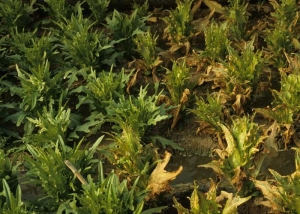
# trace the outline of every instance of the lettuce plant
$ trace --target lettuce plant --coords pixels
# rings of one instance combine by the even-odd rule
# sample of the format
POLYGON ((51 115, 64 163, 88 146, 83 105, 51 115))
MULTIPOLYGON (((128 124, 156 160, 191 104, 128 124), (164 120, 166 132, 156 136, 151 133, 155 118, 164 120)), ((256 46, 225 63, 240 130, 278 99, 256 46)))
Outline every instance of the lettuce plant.
POLYGON ((114 11, 111 18, 107 17, 106 19, 107 25, 106 24, 107 27, 110 31, 112 38, 116 41, 121 41, 118 45, 118 51, 124 52, 128 55, 130 56, 135 48, 133 40, 136 36, 138 34, 140 34, 147 31, 148 28, 145 23, 149 16, 145 16, 141 17, 138 15, 139 11, 139 9, 135 9, 132 13, 131 15, 123 15, 116 10, 114 10, 114 11))
POLYGON ((43 10, 49 13, 50 16, 53 20, 58 21, 62 19, 64 17, 69 17, 71 10, 70 6, 67 2, 66 0, 45 0, 45 3, 48 5, 40 4, 40 5, 43 10))
POLYGON ((186 42, 188 38, 192 35, 193 31, 193 27, 191 23, 191 22, 193 18, 193 13, 191 9, 191 8, 193 1, 191 0, 176 0, 177 7, 173 10, 169 10, 169 16, 163 18, 164 22, 167 24, 167 28, 165 30, 165 36, 168 36, 169 41, 171 41, 171 43, 178 44, 182 44, 186 42))
POLYGON ((292 40, 296 39, 297 41, 299 38, 299 33, 297 36, 296 29, 298 18, 298 13, 299 7, 296 0, 282 0, 279 4, 276 0, 272 0, 271 3, 275 11, 271 15, 272 20, 273 18, 274 23, 272 26, 273 29, 267 29, 265 32, 265 39, 268 45, 268 47, 272 52, 275 64, 280 67, 282 67, 286 64, 286 60, 283 52, 291 53, 293 49, 293 44, 292 40))
POLYGON ((238 206, 244 203, 252 197, 250 196, 243 198, 239 196, 231 194, 233 193, 228 193, 224 191, 221 191, 221 195, 217 196, 217 187, 215 183, 211 180, 211 186, 208 192, 204 194, 198 191, 198 188, 196 184, 194 184, 194 189, 190 198, 189 197, 190 203, 190 210, 184 207, 173 197, 174 204, 173 206, 177 209, 178 213, 191 213, 196 214, 201 213, 210 214, 221 213, 222 210, 222 214, 237 214, 238 206), (219 200, 225 199, 223 198, 228 198, 223 208, 219 200))
POLYGON ((220 124, 224 122, 223 106, 220 99, 220 94, 218 95, 212 95, 208 94, 206 100, 206 102, 203 98, 199 98, 195 101, 197 106, 195 109, 191 109, 190 112, 194 113, 201 122, 203 122, 207 123, 213 127, 215 131, 221 132, 222 130, 220 126, 220 124))
POLYGON ((118 54, 112 54, 114 44, 118 41, 113 41, 109 42, 103 33, 104 32, 92 31, 94 23, 91 22, 88 18, 84 18, 82 13, 82 9, 80 4, 76 4, 76 13, 72 14, 70 19, 63 17, 61 21, 54 22, 60 29, 58 32, 56 29, 56 33, 61 43, 59 46, 63 52, 64 59, 71 62, 71 67, 76 66, 80 68, 91 67, 89 66, 97 67, 102 64, 114 64, 114 60, 118 54), (105 62, 109 60, 109 62, 105 62))
POLYGON ((158 122, 171 117, 167 112, 169 110, 163 105, 157 105, 159 98, 161 93, 157 93, 152 96, 147 95, 147 91, 148 87, 142 88, 141 86, 139 93, 137 97, 132 96, 126 97, 123 95, 119 96, 118 100, 116 101, 113 100, 110 104, 106 109, 108 121, 113 122, 118 125, 121 129, 127 126, 132 127, 133 131, 137 133, 141 138, 145 133, 145 132, 149 126, 158 124, 158 122))
POLYGON ((173 65, 171 70, 167 69, 165 86, 166 86, 170 95, 170 100, 169 104, 175 105, 179 105, 176 108, 172 110, 173 118, 173 122, 171 126, 172 130, 176 125, 178 120, 179 120, 180 112, 184 111, 187 105, 189 100, 190 92, 194 87, 196 83, 191 82, 190 79, 190 68, 187 66, 185 58, 184 60, 180 60, 176 61, 173 62, 173 65))
POLYGON ((108 149, 105 154, 112 163, 126 176, 141 176, 140 183, 139 185, 146 186, 151 167, 157 158, 153 145, 143 146, 141 140, 149 126, 154 125, 161 121, 171 117, 167 113, 167 108, 163 105, 158 106, 157 102, 159 98, 159 94, 155 94, 152 96, 147 96, 147 87, 145 88, 141 88, 138 97, 130 96, 128 98, 123 95, 119 97, 118 102, 114 101, 106 108, 107 114, 107 121, 115 123, 114 127, 116 131, 113 137, 114 138, 113 143, 106 149, 108 149))
POLYGON ((230 42, 227 37, 228 31, 228 26, 227 22, 225 22, 221 24, 220 25, 213 21, 210 24, 205 30, 204 32, 205 38, 205 50, 200 54, 206 57, 208 57, 215 61, 217 61, 224 60, 228 53, 227 47, 229 46, 230 42))
POLYGON ((128 75, 125 74, 123 68, 120 73, 113 72, 112 66, 109 72, 104 71, 100 72, 96 72, 93 68, 90 73, 87 77, 87 82, 86 86, 81 86, 83 89, 79 89, 87 95, 82 97, 78 103, 77 107, 82 103, 87 103, 90 105, 90 109, 99 112, 105 113, 105 108, 109 106, 109 105, 112 100, 117 100, 119 95, 124 94, 125 90, 125 86, 129 79, 130 74, 128 75))
POLYGON ((62 204, 57 212, 62 214, 64 210, 67 213, 89 213, 93 214, 102 213, 111 213, 122 214, 131 213, 138 214, 142 212, 143 207, 144 203, 144 199, 146 195, 146 191, 141 191, 137 192, 136 186, 138 182, 139 178, 134 181, 133 185, 129 187, 128 183, 126 179, 121 182, 117 175, 113 171, 106 177, 104 177, 103 167, 101 162, 99 162, 98 173, 98 179, 94 182, 89 174, 88 179, 88 184, 83 185, 83 190, 81 194, 75 195, 76 199, 68 203, 62 204))
POLYGON ((111 0, 85 0, 89 6, 90 9, 92 13, 92 17, 93 15, 95 19, 98 23, 101 23, 104 19, 106 15, 106 12, 108 8, 110 1, 111 0))
POLYGON ((240 40, 244 38, 245 36, 246 29, 246 25, 248 21, 247 9, 248 3, 247 4, 245 0, 229 0, 229 5, 228 10, 226 16, 228 23, 229 29, 232 37, 240 40))
POLYGON ((266 201, 262 201, 261 204, 270 207, 272 211, 279 212, 300 213, 300 172, 300 152, 299 148, 295 148, 296 152, 295 155, 295 159, 296 171, 289 175, 283 176, 274 170, 270 169, 269 170, 272 175, 274 179, 265 181, 254 180, 255 186, 260 189, 263 194, 266 201))
POLYGON ((215 150, 219 157, 219 160, 214 160, 208 164, 200 165, 200 167, 206 167, 211 168, 220 176, 224 177, 235 189, 240 195, 249 195, 253 190, 253 186, 249 180, 251 178, 255 178, 257 175, 257 170, 255 170, 255 164, 254 160, 255 154, 259 151, 259 147, 262 142, 263 138, 261 135, 260 127, 249 118, 247 117, 241 117, 243 118, 238 118, 232 121, 231 127, 226 127, 224 124, 220 124, 226 140, 226 148, 223 144, 223 149, 217 149, 215 150))
POLYGON ((30 211, 26 208, 26 206, 24 202, 23 202, 21 197, 22 195, 20 186, 18 184, 15 195, 12 191, 5 179, 2 179, 2 181, 3 189, 2 194, 5 198, 5 200, 4 201, 0 201, 0 212, 3 213, 7 213, 26 214, 33 214, 36 212, 30 211))
POLYGON ((98 160, 94 158, 94 155, 97 150, 97 147, 103 138, 104 137, 99 138, 90 148, 88 143, 85 147, 82 147, 82 140, 72 148, 66 145, 61 137, 58 137, 56 142, 49 141, 48 144, 55 144, 54 148, 46 147, 48 148, 43 148, 30 145, 26 145, 31 156, 25 157, 27 163, 29 168, 27 174, 27 175, 30 180, 29 182, 37 186, 41 186, 44 191, 45 197, 43 197, 45 206, 52 210, 58 207, 59 203, 60 203, 72 198, 70 194, 73 193, 79 193, 81 189, 81 185, 73 174, 64 163, 65 160, 69 160, 77 169, 79 169, 82 176, 86 176, 94 171, 97 166, 98 160))
POLYGON ((154 35, 156 34, 152 35, 150 32, 150 30, 147 31, 147 32, 140 34, 138 34, 134 40, 135 43, 137 48, 136 49, 137 52, 142 56, 144 64, 146 68, 151 70, 161 63, 161 62, 157 57, 157 52, 156 47, 158 36, 154 35))
POLYGON ((223 63, 226 68, 223 73, 224 77, 223 79, 220 79, 223 83, 225 85, 224 92, 225 95, 223 99, 232 100, 236 101, 232 106, 235 111, 239 114, 244 113, 243 105, 251 99, 252 91, 258 86, 259 80, 263 72, 264 60, 262 57, 262 51, 254 51, 254 45, 253 47, 254 38, 252 40, 246 43, 241 53, 229 46, 227 48, 229 54, 228 61, 223 61, 223 63))
POLYGON ((33 8, 34 3, 35 4, 36 0, 30 0, 29 3, 30 4, 21 2, 23 1, 17 0, 8 0, 0 3, 0 17, 2 21, 3 22, 1 27, 5 27, 7 31, 11 28, 15 27, 24 28, 27 23, 31 21, 31 15, 37 10, 33 8))

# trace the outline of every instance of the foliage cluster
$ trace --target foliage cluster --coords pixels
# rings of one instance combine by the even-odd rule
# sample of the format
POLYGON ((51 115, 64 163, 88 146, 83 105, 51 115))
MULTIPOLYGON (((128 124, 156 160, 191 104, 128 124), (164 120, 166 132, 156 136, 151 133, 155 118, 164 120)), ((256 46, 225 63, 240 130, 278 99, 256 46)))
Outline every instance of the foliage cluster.
POLYGON ((185 209, 174 196, 174 207, 181 213, 237 213, 239 205, 258 195, 264 196, 266 200, 261 203, 276 211, 299 213, 299 167, 300 163, 299 148, 295 148, 295 172, 290 175, 282 176, 274 170, 269 170, 275 180, 260 180, 262 164, 269 153, 299 145, 299 121, 300 102, 299 53, 300 45, 299 0, 263 1, 260 5, 253 5, 243 0, 228 0, 226 6, 212 0, 176 0, 176 8, 149 12, 148 0, 142 5, 134 4, 131 11, 109 10, 110 0, 88 0, 73 2, 62 0, 49 0, 39 3, 35 1, 8 0, 0 3, 0 109, 2 113, 0 119, 0 213, 39 213, 43 212, 72 213, 141 213, 160 212, 164 207, 158 207, 148 210, 144 204, 156 198, 158 194, 170 189, 170 183, 182 170, 181 165, 175 173, 164 170, 172 155, 167 151, 162 161, 158 149, 183 150, 175 142, 166 138, 167 134, 160 131, 152 133, 153 128, 160 130, 162 122, 170 126, 169 133, 178 130, 177 122, 190 118, 193 114, 200 122, 197 134, 205 132, 216 136, 219 146, 212 155, 215 159, 199 167, 212 168, 220 179, 218 183, 211 179, 211 188, 205 193, 199 192, 196 183, 190 199, 190 207, 185 209), (21 168, 25 171, 24 177, 27 183, 41 189, 39 202, 22 200, 22 184, 18 180, 21 168), (107 161, 115 168, 108 174, 100 159, 107 161), (268 17, 262 21, 256 19, 253 8, 268 17), (258 115, 263 117, 263 121, 271 124, 259 125, 256 119, 258 115), (229 186, 225 191, 218 191, 222 182, 229 186), (259 7, 273 12, 265 14, 259 7), (278 146, 276 140, 281 139, 278 146))

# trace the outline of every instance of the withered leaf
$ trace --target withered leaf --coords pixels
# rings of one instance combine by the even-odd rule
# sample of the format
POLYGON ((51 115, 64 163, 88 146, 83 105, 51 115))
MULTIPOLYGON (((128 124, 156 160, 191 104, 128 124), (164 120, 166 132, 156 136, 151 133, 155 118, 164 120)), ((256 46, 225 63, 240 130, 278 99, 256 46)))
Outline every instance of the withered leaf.
POLYGON ((222 14, 226 13, 225 12, 225 9, 223 8, 221 4, 220 4, 215 1, 207 0, 203 0, 204 3, 208 6, 210 10, 215 10, 215 12, 222 14))
POLYGON ((180 166, 176 171, 172 172, 169 172, 165 170, 166 165, 167 165, 170 160, 172 154, 166 151, 165 151, 165 155, 163 160, 159 161, 156 167, 151 174, 149 180, 147 189, 150 191, 147 200, 152 199, 157 195, 158 195, 162 192, 168 191, 171 189, 170 186, 170 182, 176 178, 180 173, 184 167, 180 166))
POLYGON ((136 83, 138 72, 139 74, 140 70, 139 68, 134 75, 130 80, 128 83, 126 90, 127 93, 130 94, 130 88, 136 83))

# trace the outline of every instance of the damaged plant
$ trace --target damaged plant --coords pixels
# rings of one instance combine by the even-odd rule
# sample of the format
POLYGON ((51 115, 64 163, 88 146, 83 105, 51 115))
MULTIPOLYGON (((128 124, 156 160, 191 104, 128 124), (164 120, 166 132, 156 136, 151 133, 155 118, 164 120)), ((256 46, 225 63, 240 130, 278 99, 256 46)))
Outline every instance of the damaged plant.
POLYGON ((250 179, 252 178, 256 178, 260 169, 255 168, 255 164, 254 160, 255 154, 259 151, 259 147, 263 140, 261 133, 260 126, 252 121, 253 119, 247 117, 243 117, 232 120, 232 123, 231 127, 227 127, 221 123, 220 126, 224 134, 226 141, 226 147, 220 141, 221 149, 217 149, 214 151, 218 154, 219 158, 218 160, 214 160, 208 164, 200 165, 200 167, 212 168, 216 173, 216 174, 222 178, 225 178, 228 183, 234 188, 235 192, 242 196, 248 196, 254 192, 254 186, 250 179))
POLYGON ((221 190, 221 194, 217 197, 217 186, 211 178, 211 185, 209 191, 204 194, 198 191, 198 186, 194 183, 194 189, 190 198, 189 197, 190 203, 190 210, 184 207, 177 201, 175 197, 173 197, 174 207, 177 209, 178 213, 193 213, 197 214, 199 213, 211 214, 220 213, 221 209, 223 214, 237 214, 237 207, 242 204, 249 200, 252 197, 250 196, 243 198, 221 190), (225 205, 222 209, 222 203, 220 202, 226 198, 228 198, 225 205))
POLYGON ((168 105, 178 106, 176 108, 172 110, 173 117, 173 121, 171 126, 172 130, 176 125, 180 117, 180 112, 182 112, 185 110, 189 100, 190 92, 196 84, 196 83, 193 84, 190 80, 190 68, 186 65, 186 61, 184 58, 183 60, 173 61, 173 63, 172 70, 167 69, 165 86, 166 86, 170 95, 170 99, 167 101, 168 105))
POLYGON ((274 170, 270 169, 269 170, 272 175, 274 179, 265 181, 253 180, 255 186, 261 190, 266 200, 260 203, 271 208, 275 212, 296 213, 300 213, 300 154, 300 148, 293 148, 296 150, 295 155, 295 161, 296 171, 289 175, 283 176, 274 170))

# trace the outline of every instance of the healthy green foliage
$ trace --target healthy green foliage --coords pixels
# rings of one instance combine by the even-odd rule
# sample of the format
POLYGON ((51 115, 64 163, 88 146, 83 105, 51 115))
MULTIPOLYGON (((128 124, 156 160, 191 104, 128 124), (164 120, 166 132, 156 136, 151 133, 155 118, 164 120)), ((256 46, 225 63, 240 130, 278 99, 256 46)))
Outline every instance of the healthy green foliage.
POLYGON ((54 144, 54 148, 46 147, 48 148, 35 147, 27 144, 27 148, 32 157, 26 156, 25 159, 27 161, 29 168, 27 175, 31 183, 35 185, 41 186, 44 191, 45 197, 44 205, 50 209, 55 210, 59 204, 71 198, 70 193, 79 193, 81 188, 79 182, 73 174, 65 164, 64 161, 69 160, 80 172, 84 176, 93 173, 97 165, 98 160, 94 158, 94 155, 98 146, 103 138, 102 135, 89 149, 88 144, 84 147, 82 147, 82 140, 72 148, 66 145, 60 136, 56 142, 48 142, 48 144, 54 144))
POLYGON ((220 94, 218 95, 210 95, 208 94, 206 99, 208 100, 206 101, 202 98, 198 98, 196 101, 197 108, 196 109, 192 109, 189 111, 193 113, 197 116, 201 122, 205 122, 211 125, 216 131, 221 132, 222 130, 220 126, 221 122, 222 124, 224 120, 223 110, 223 106, 220 99, 220 94))
POLYGON ((247 9, 248 5, 245 0, 229 0, 229 6, 226 16, 227 14, 227 18, 230 34, 231 32, 233 38, 241 40, 245 37, 246 29, 246 25, 248 21, 247 9))
POLYGON ((260 75, 261 77, 263 67, 264 65, 261 51, 254 51, 254 37, 252 40, 246 43, 241 54, 233 48, 229 46, 227 48, 229 54, 229 58, 228 62, 223 62, 228 69, 227 78, 229 79, 228 82, 232 82, 233 87, 237 84, 248 84, 253 87, 257 85, 260 75))
POLYGON ((123 15, 116 10, 114 10, 114 11, 111 18, 107 17, 106 20, 107 24, 107 28, 110 30, 112 37, 115 41, 122 40, 118 46, 118 51, 120 51, 124 52, 130 56, 130 55, 134 49, 135 49, 133 39, 137 36, 135 35, 140 34, 147 31, 148 27, 147 27, 145 22, 149 17, 150 16, 145 16, 141 17, 138 15, 139 11, 139 9, 135 9, 131 14, 132 15, 123 15))
POLYGON ((1 200, 0 203, 0 212, 4 214, 14 213, 15 214, 33 214, 36 212, 28 211, 27 211, 25 203, 22 201, 21 196, 22 195, 20 186, 18 184, 15 195, 11 191, 9 186, 5 179, 2 179, 3 190, 2 194, 5 198, 5 200, 3 204, 1 200))
POLYGON ((267 29, 265 32, 265 40, 267 43, 269 48, 272 52, 275 64, 280 67, 282 67, 286 64, 286 60, 283 52, 291 53, 293 49, 293 39, 298 40, 300 35, 295 32, 297 32, 296 28, 298 20, 298 13, 299 7, 296 2, 296 0, 283 0, 279 3, 274 0, 271 1, 271 3, 275 11, 271 14, 273 21, 274 19, 273 29, 267 29))
POLYGON ((186 64, 186 60, 181 60, 183 61, 175 61, 174 60, 173 65, 171 70, 167 69, 166 83, 165 84, 170 94, 171 100, 173 105, 175 105, 179 104, 182 97, 185 89, 191 89, 193 88, 193 84, 191 84, 189 80, 190 74, 190 69, 186 64))
POLYGON ((71 122, 70 117, 70 109, 65 110, 64 107, 59 106, 56 112, 52 103, 49 103, 49 108, 44 107, 41 113, 37 111, 37 118, 33 118, 27 117, 27 118, 36 128, 38 130, 36 134, 32 134, 23 138, 24 141, 33 145, 48 146, 46 142, 55 142, 60 135, 65 141, 67 138, 66 134, 71 122))
POLYGON ((114 62, 114 58, 118 56, 112 54, 113 46, 116 41, 108 42, 103 33, 96 30, 92 32, 92 28, 95 23, 93 23, 88 19, 83 17, 81 5, 76 3, 76 13, 72 14, 70 19, 63 17, 63 21, 59 21, 54 23, 61 29, 57 33, 61 43, 60 47, 63 51, 63 55, 67 61, 71 61, 71 66, 76 66, 80 68, 90 67, 91 66, 98 67, 100 63, 108 63, 104 60, 111 60, 108 62, 114 62), (112 56, 109 57, 105 54, 109 54, 112 56))
POLYGON ((155 67, 160 61, 157 57, 157 53, 156 48, 158 36, 154 35, 156 34, 152 35, 150 32, 150 30, 149 29, 146 33, 138 34, 134 40, 134 42, 136 45, 136 50, 142 57, 144 62, 148 69, 151 69, 155 67))
POLYGON ((53 99, 57 99, 63 91, 61 91, 62 87, 62 79, 63 73, 59 72, 53 76, 50 70, 50 64, 46 57, 46 53, 41 59, 42 60, 37 67, 31 67, 29 72, 22 70, 17 67, 17 72, 21 85, 20 89, 14 86, 11 87, 12 92, 14 92, 23 99, 19 107, 25 111, 30 111, 38 109, 46 103, 53 98, 53 99))
POLYGON ((208 57, 210 57, 212 60, 217 61, 224 60, 226 56, 228 53, 227 47, 229 46, 230 42, 227 36, 228 30, 227 22, 225 22, 219 25, 214 20, 205 30, 204 32, 205 36, 205 50, 201 55, 208 57))
POLYGON ((25 25, 29 23, 31 19, 31 15, 37 10, 33 8, 33 6, 36 1, 37 0, 30 0, 29 3, 23 3, 23 1, 17 0, 8 0, 0 2, 0 17, 2 21, 1 26, 2 24, 1 28, 5 27, 7 31, 11 28, 16 27, 22 28, 26 26, 25 25))
POLYGON ((106 109, 107 113, 108 121, 113 122, 119 126, 122 129, 128 126, 132 128, 134 132, 138 134, 138 136, 142 137, 147 129, 151 125, 156 125, 160 121, 170 118, 170 114, 167 114, 168 109, 163 105, 156 105, 159 99, 160 93, 158 95, 157 93, 152 96, 147 95, 147 91, 148 87, 142 88, 141 86, 139 93, 137 97, 132 96, 126 97, 123 95, 119 96, 118 101, 112 101, 106 109))
POLYGON ((88 3, 89 7, 92 12, 92 14, 98 23, 101 23, 106 15, 107 10, 110 2, 110 0, 84 0, 88 3))
POLYGON ((175 44, 184 43, 186 42, 188 38, 192 35, 193 31, 193 27, 191 24, 191 22, 193 18, 193 13, 191 12, 191 8, 193 1, 194 0, 176 0, 177 7, 173 10, 169 10, 169 16, 163 18, 164 22, 167 24, 167 28, 165 30, 165 36, 168 36, 168 40, 175 44))
POLYGON ((51 18, 56 21, 59 21, 65 18, 69 17, 71 10, 70 6, 67 2, 66 0, 45 0, 45 2, 47 5, 48 6, 42 5, 41 4, 41 8, 45 11, 48 12, 51 18))
POLYGON ((125 90, 125 86, 129 79, 130 74, 128 75, 124 74, 124 69, 118 73, 113 72, 112 66, 109 72, 104 71, 97 73, 95 70, 91 69, 91 73, 87 76, 87 85, 82 87, 82 92, 86 93, 86 96, 82 98, 79 104, 84 103, 88 103, 91 110, 96 110, 103 113, 105 112, 105 108, 109 106, 110 102, 113 100, 117 100, 118 96, 124 94, 125 90))
POLYGON ((131 187, 129 188, 127 180, 123 180, 121 183, 117 175, 112 171, 105 179, 102 164, 100 161, 98 169, 98 180, 94 183, 90 175, 88 177, 88 184, 83 185, 83 193, 75 196, 81 206, 76 206, 76 200, 75 200, 68 204, 63 204, 58 211, 60 213, 64 211, 68 213, 72 212, 73 213, 102 214, 124 214, 128 213, 138 214, 142 212, 144 201, 143 201, 146 195, 146 191, 136 192, 136 186, 138 182, 139 178, 136 179, 131 187))

